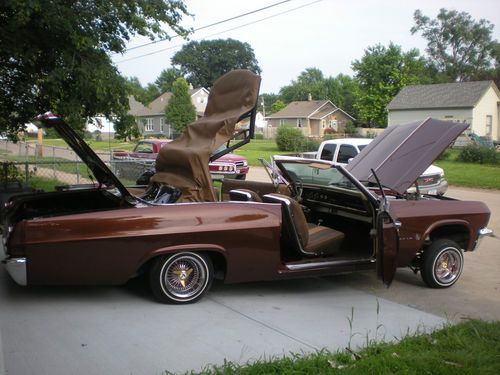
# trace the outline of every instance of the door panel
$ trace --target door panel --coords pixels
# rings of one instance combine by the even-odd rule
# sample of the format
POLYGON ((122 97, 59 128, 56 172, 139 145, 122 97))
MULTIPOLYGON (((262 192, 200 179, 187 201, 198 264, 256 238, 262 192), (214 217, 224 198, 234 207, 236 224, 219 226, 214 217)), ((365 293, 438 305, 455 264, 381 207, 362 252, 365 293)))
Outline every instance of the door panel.
POLYGON ((395 221, 386 210, 381 210, 377 216, 377 277, 382 280, 385 285, 390 286, 393 280, 396 271, 399 252, 399 222, 395 221))

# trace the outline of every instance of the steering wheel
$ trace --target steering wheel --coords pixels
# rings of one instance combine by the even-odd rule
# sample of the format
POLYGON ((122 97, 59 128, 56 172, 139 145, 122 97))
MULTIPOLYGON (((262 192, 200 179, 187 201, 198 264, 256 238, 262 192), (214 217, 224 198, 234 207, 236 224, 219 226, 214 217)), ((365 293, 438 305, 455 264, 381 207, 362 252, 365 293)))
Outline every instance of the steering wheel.
POLYGON ((288 175, 289 175, 291 180, 287 187, 291 194, 292 198, 293 198, 298 201, 300 201, 302 196, 303 188, 302 182, 300 178, 292 171, 288 171, 288 175))

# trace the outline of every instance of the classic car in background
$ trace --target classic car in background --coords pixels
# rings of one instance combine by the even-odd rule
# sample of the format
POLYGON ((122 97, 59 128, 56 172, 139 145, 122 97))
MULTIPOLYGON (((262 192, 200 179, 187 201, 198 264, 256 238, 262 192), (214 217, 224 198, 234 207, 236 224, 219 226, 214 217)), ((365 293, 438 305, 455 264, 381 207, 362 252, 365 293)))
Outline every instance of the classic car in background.
MULTIPOLYGON (((163 146, 171 141, 166 139, 145 139, 138 142, 131 152, 118 150, 113 151, 112 158, 115 173, 118 177, 135 181, 147 171, 154 171, 156 158, 160 150, 163 146)), ((214 179, 230 178, 245 179, 249 170, 248 162, 245 157, 231 153, 227 153, 209 163, 209 171, 214 179)), ((221 145, 216 151, 221 151, 225 149, 226 145, 221 145)))
POLYGON ((190 125, 183 136, 163 147, 150 187, 141 196, 131 194, 80 137, 59 118, 49 113, 39 117, 39 125, 55 129, 85 162, 100 185, 86 188, 14 197, 3 210, 3 244, 6 257, 3 262, 12 278, 21 285, 71 285, 124 284, 131 278, 144 274, 148 277, 154 296, 163 303, 193 303, 206 293, 215 277, 230 283, 330 275, 340 272, 375 269, 386 284, 390 284, 398 267, 410 267, 421 272, 424 282, 431 287, 449 287, 458 280, 463 268, 463 252, 476 250, 480 238, 491 233, 487 227, 490 212, 484 203, 426 195, 407 197, 406 189, 463 129, 461 124, 431 120, 389 128, 374 141, 370 160, 361 157, 346 168, 327 161, 277 157, 268 183, 239 180, 222 180, 223 201, 216 201, 208 169, 208 161, 215 148, 227 141, 237 120, 243 116, 254 116, 260 78, 247 71, 232 71, 216 82, 210 94, 205 117, 190 125))

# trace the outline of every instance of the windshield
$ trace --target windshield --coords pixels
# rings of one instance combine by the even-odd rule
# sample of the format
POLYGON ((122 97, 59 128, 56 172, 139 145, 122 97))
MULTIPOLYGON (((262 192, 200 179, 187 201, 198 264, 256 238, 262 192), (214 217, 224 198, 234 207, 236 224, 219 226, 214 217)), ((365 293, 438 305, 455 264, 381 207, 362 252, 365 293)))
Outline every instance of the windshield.
POLYGON ((361 151, 368 145, 358 145, 359 152, 360 151, 361 151))
POLYGON ((280 165, 294 182, 299 182, 306 184, 325 186, 336 186, 349 189, 355 189, 355 186, 338 170, 333 166, 311 162, 307 163, 285 162, 281 162, 280 165))

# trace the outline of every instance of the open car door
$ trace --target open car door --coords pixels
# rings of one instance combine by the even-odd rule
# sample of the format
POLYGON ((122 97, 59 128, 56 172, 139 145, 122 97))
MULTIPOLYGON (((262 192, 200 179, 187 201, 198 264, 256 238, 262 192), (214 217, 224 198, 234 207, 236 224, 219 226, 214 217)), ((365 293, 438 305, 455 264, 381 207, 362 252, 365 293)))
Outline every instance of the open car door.
POLYGON ((382 280, 384 284, 389 287, 393 280, 396 271, 399 252, 399 232, 400 222, 396 221, 390 214, 387 200, 384 198, 380 204, 376 220, 377 244, 377 253, 376 260, 377 274, 378 278, 382 280))

